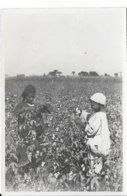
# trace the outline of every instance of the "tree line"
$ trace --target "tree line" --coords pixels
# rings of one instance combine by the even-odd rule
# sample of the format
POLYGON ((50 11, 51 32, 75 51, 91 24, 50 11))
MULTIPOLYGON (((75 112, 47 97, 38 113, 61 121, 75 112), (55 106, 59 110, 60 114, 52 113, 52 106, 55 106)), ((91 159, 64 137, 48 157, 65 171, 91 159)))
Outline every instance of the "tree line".
MULTIPOLYGON (((109 77, 111 76, 107 73, 103 74, 105 75, 100 75, 95 71, 85 72, 87 71, 80 71, 80 72, 76 74, 75 70, 74 72, 73 70, 70 75, 74 76, 85 77, 97 77, 102 76, 109 77)), ((45 74, 41 75, 43 76, 48 77, 55 77, 64 76, 62 72, 57 70, 52 70, 54 71, 50 71, 47 75, 45 74)), ((116 73, 114 73, 114 77, 122 77, 122 73, 120 72, 116 73)), ((15 77, 20 78, 24 78, 25 76, 25 74, 19 74, 15 77)), ((9 78, 9 74, 8 76, 6 73, 5 78, 9 78)), ((33 75, 31 76, 35 76, 37 75, 33 75)))
MULTIPOLYGON (((100 76, 96 71, 92 71, 88 72, 84 71, 82 71, 78 73, 78 76, 83 77, 92 76, 96 76, 94 77, 100 76)), ((48 76, 55 76, 53 77, 57 76, 61 76, 62 74, 63 73, 57 70, 54 70, 50 72, 49 71, 48 76)), ((122 76, 121 72, 117 72, 119 73, 114 73, 115 78, 116 77, 120 76, 121 77, 122 76)), ((71 73, 73 76, 77 74, 75 73, 77 72, 73 71, 71 73)), ((105 73, 104 76, 109 77, 111 76, 107 73, 105 73)))

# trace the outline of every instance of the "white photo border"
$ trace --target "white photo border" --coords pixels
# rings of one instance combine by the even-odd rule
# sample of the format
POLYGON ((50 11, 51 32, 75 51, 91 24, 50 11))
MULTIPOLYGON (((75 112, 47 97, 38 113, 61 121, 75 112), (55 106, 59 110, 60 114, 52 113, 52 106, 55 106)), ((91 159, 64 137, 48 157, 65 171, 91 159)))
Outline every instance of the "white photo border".
MULTIPOLYGON (((74 0, 71 1, 69 0, 68 3, 64 1, 60 1, 63 3, 59 3, 58 1, 44 1, 41 4, 42 1, 37 1, 29 0, 29 2, 27 5, 25 0, 22 1, 22 4, 21 2, 16 4, 16 0, 14 1, 3 1, 2 9, 12 8, 63 8, 76 8, 83 7, 81 8, 100 7, 122 7, 126 9, 127 5, 127 1, 108 1, 105 0, 101 1, 97 1, 95 0, 94 2, 89 0, 84 2, 86 3, 84 5, 83 1, 78 0, 78 3, 74 0)), ((123 178, 124 176, 123 185, 123 192, 106 192, 88 193, 87 191, 86 195, 127 195, 127 152, 126 154, 127 144, 126 140, 127 136, 126 128, 127 126, 127 105, 126 107, 127 101, 127 93, 126 89, 127 83, 127 76, 126 55, 126 24, 124 24, 125 26, 125 35, 124 39, 125 45, 123 45, 123 96, 123 145, 123 163, 124 161, 123 168, 123 178)), ((5 92, 4 71, 4 58, 3 58, 2 59, 1 68, 0 90, 1 92, 0 102, 1 110, 2 111, 0 124, 1 128, 1 130, 5 129, 4 128, 5 117, 4 112, 4 102, 5 92)), ((83 195, 86 193, 72 192, 63 193, 61 192, 56 193, 56 192, 52 193, 48 192, 49 193, 43 192, 45 193, 37 193, 35 192, 31 194, 32 193, 26 192, 17 193, 15 192, 11 193, 7 193, 3 188, 2 190, 2 194, 5 195, 83 195)), ((5 158, 4 147, 3 149, 4 144, 5 132, 3 134, 3 130, 0 135, 1 139, 1 162, 5 162, 5 158)), ((1 170, 2 178, 1 180, 2 184, 2 189, 3 187, 3 181, 5 168, 3 169, 3 163, 1 166, 1 170)), ((2 48, 2 54, 5 49, 3 48, 2 48)), ((2 10, 1 10, 0 14, 2 14, 2 10)), ((126 15, 125 17, 125 22, 126 20, 126 15)), ((3 53, 2 57, 4 56, 4 54, 3 53)), ((5 178, 4 181, 5 183, 5 178)))

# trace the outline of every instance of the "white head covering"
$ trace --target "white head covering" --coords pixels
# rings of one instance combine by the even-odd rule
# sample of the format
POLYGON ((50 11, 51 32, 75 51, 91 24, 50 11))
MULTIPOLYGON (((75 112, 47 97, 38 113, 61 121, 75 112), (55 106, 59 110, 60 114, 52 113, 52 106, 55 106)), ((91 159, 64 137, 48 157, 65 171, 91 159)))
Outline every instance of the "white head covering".
POLYGON ((90 98, 90 100, 91 100, 102 105, 106 105, 106 96, 102 93, 97 93, 93 94, 90 98))

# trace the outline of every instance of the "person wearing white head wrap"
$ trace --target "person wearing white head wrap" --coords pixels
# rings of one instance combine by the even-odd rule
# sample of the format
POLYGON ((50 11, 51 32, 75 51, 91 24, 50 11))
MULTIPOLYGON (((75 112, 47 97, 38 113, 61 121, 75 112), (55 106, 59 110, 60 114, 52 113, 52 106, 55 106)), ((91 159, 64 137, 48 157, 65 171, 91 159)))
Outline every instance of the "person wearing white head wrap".
MULTIPOLYGON (((85 124, 84 128, 87 136, 87 145, 90 152, 91 159, 95 160, 93 159, 96 157, 105 157, 109 154, 110 150, 111 141, 110 140, 110 132, 109 132, 107 116, 105 111, 106 101, 106 97, 104 94, 100 93, 94 93, 90 98, 91 107, 93 111, 93 113, 91 116, 84 110, 83 109, 80 113, 80 118, 82 122, 82 125, 85 124), (88 117, 89 115, 89 119, 88 117)), ((99 169, 97 169, 98 173, 102 170, 103 164, 103 163, 101 160, 100 163, 99 169)), ((94 163, 94 167, 96 171, 96 167, 94 163)))
POLYGON ((94 93, 90 98, 91 104, 91 108, 92 108, 94 112, 89 119, 89 120, 86 126, 85 131, 87 135, 88 139, 88 142, 87 142, 90 147, 91 151, 96 154, 108 155, 110 150, 110 134, 108 126, 108 122, 105 110, 106 100, 106 98, 104 94, 100 93, 94 93))

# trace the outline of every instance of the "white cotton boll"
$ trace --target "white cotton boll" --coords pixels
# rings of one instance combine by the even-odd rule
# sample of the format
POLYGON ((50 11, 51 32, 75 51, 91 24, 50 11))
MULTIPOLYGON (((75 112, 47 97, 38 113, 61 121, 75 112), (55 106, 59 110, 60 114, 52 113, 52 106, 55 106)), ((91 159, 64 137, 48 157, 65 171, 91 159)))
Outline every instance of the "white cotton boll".
POLYGON ((59 178, 57 177, 61 174, 58 172, 54 174, 55 178, 59 178))
POLYGON ((42 168, 45 164, 45 162, 42 162, 41 164, 42 168))
POLYGON ((80 115, 81 112, 80 109, 76 108, 76 115, 80 115))
POLYGON ((55 134, 53 134, 52 137, 53 141, 55 138, 55 134))

